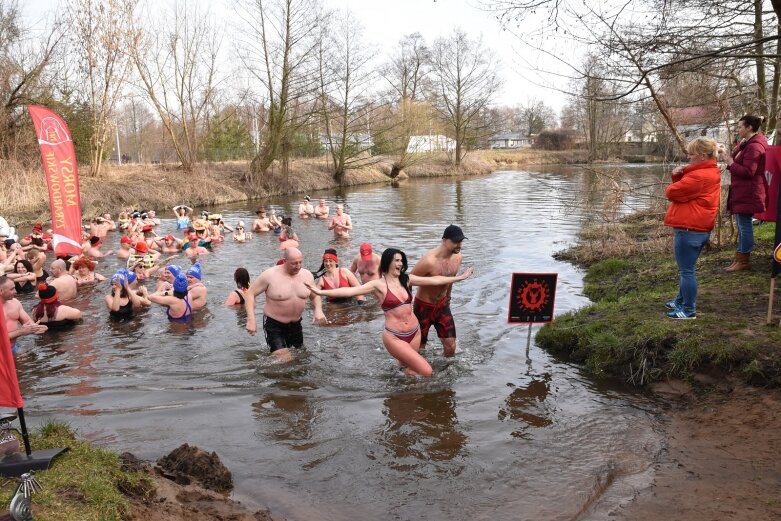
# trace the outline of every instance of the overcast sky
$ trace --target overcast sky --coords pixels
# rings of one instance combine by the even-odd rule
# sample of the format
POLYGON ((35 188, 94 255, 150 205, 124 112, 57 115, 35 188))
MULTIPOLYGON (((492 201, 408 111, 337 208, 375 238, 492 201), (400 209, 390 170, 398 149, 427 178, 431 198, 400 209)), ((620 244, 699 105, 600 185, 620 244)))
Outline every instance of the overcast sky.
MULTIPOLYGON (((420 32, 429 44, 439 36, 446 35, 459 26, 474 38, 482 35, 485 46, 493 50, 502 63, 500 73, 505 81, 505 85, 497 100, 498 104, 507 105, 523 104, 532 98, 543 100, 558 111, 566 101, 564 95, 544 85, 552 85, 562 88, 567 86, 553 76, 543 77, 533 71, 533 67, 551 61, 549 57, 541 57, 519 42, 517 37, 500 29, 499 23, 492 14, 480 9, 478 0, 323 0, 326 5, 335 8, 349 8, 364 27, 366 40, 380 47, 380 55, 385 56, 405 34, 420 32)), ((44 18, 46 10, 65 4, 60 0, 21 0, 20 5, 30 23, 38 22, 44 18)), ((229 7, 231 0, 202 0, 205 6, 219 3, 229 7)), ((219 9, 227 16, 231 16, 231 9, 219 9)), ((158 0, 158 4, 170 3, 172 0, 158 0)))

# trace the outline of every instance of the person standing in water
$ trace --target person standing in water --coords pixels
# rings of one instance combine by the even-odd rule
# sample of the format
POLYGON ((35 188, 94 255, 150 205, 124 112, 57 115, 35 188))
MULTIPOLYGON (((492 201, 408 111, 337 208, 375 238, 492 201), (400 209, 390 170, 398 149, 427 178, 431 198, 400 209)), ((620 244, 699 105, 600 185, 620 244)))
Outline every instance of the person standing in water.
MULTIPOLYGON (((445 357, 454 356, 456 349, 456 329, 450 306, 450 300, 452 288, 451 282, 439 285, 422 287, 416 295, 413 308, 416 316, 420 322, 422 336, 421 341, 421 349, 425 348, 430 327, 434 325, 443 347, 445 357)), ((465 237, 461 228, 451 224, 445 229, 440 245, 426 253, 416 264, 410 274, 423 277, 456 275, 462 263, 461 245, 465 237)))
POLYGON ((361 286, 322 290, 311 284, 307 286, 316 294, 328 297, 349 297, 375 293, 385 315, 385 326, 382 335, 383 344, 389 353, 397 359, 408 375, 415 376, 431 376, 433 370, 427 360, 420 355, 421 341, 421 330, 420 325, 412 309, 412 286, 431 287, 449 285, 468 278, 473 272, 471 267, 458 276, 425 276, 407 275, 407 257, 402 251, 389 247, 382 254, 380 266, 381 278, 369 281, 361 286))
POLYGON ((265 292, 266 300, 263 310, 263 329, 271 354, 280 361, 285 362, 292 360, 291 348, 299 348, 303 346, 302 316, 307 298, 311 301, 314 309, 314 323, 327 323, 323 313, 321 299, 306 286, 314 286, 314 279, 312 273, 302 268, 303 254, 296 248, 289 248, 284 251, 284 263, 267 269, 251 284, 245 295, 245 308, 247 315, 246 330, 254 336, 257 328, 254 308, 256 296, 265 292))

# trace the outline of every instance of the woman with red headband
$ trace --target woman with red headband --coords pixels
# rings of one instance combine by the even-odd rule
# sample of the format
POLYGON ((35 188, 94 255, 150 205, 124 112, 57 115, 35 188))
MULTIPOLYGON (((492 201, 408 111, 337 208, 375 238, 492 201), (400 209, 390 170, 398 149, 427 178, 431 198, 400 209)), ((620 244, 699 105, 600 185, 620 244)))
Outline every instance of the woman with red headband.
MULTIPOLYGON (((322 264, 318 271, 314 273, 317 288, 326 290, 347 287, 356 287, 361 285, 353 273, 348 269, 339 267, 337 253, 335 249, 326 249, 322 257, 322 264)), ((327 302, 343 302, 351 300, 351 297, 329 297, 327 302)), ((362 295, 356 297, 357 302, 363 302, 366 298, 362 295)))
POLYGON ((32 319, 37 323, 47 326, 48 331, 55 331, 72 328, 81 318, 81 311, 75 308, 60 303, 57 295, 57 291, 56 287, 43 283, 38 285, 38 293, 40 301, 32 310, 32 319))

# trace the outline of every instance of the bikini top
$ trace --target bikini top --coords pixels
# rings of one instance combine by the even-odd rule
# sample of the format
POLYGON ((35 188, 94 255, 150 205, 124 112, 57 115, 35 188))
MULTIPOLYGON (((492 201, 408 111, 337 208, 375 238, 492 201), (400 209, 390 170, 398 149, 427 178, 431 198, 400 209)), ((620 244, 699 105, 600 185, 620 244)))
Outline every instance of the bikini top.
MULTIPOLYGON (((337 288, 345 287, 349 287, 350 285, 349 281, 343 276, 341 267, 338 272, 338 284, 337 288)), ((323 289, 337 289, 331 286, 326 277, 323 277, 323 289)))
POLYGON ((406 305, 410 305, 412 302, 412 295, 405 287, 405 291, 407 292, 407 299, 404 301, 399 300, 397 296, 389 290, 387 280, 386 278, 386 294, 384 299, 381 305, 382 310, 386 313, 401 306, 406 305))
MULTIPOLYGON (((337 288, 350 287, 349 281, 343 276, 341 268, 338 268, 338 284, 337 288)), ((343 302, 350 301, 352 297, 327 297, 328 302, 343 302)), ((323 276, 323 289, 337 289, 330 285, 327 279, 323 276)))

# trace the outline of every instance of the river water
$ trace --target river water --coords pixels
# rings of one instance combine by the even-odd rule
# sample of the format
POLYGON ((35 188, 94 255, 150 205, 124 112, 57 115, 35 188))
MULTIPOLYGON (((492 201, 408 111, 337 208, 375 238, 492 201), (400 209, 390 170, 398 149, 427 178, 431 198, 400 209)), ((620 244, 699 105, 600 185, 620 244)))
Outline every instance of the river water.
MULTIPOLYGON (((311 195, 344 204, 355 225, 352 242, 336 244, 343 265, 349 265, 361 242, 370 240, 377 251, 393 245, 406 251, 411 265, 438 242, 447 223, 459 223, 465 231, 464 266, 475 266, 475 275, 454 288, 452 305, 458 331, 458 356, 446 360, 433 333, 425 354, 435 368, 432 379, 405 378, 380 343, 383 317, 376 303, 363 306, 324 305, 331 326, 311 325, 311 309, 305 315, 306 350, 290 365, 272 364, 261 334, 252 338, 244 331, 245 313, 221 306, 233 286, 233 269, 245 265, 253 278, 279 258, 278 241, 272 234, 257 235, 247 244, 225 243, 202 261, 209 304, 190 326, 171 325, 157 306, 129 323, 109 323, 103 299, 107 284, 81 292, 76 305, 84 311, 85 321, 71 332, 21 339, 17 364, 30 424, 52 419, 65 421, 91 441, 153 461, 185 442, 216 452, 234 475, 236 499, 270 508, 272 514, 292 520, 390 519, 405 520, 545 519, 549 520, 598 519, 650 482, 652 461, 662 445, 652 403, 643 394, 593 381, 581 368, 555 359, 532 344, 526 357, 527 326, 506 324, 511 273, 521 271, 558 273, 555 315, 584 305, 581 270, 553 259, 551 254, 572 242, 584 222, 600 216, 578 203, 595 185, 592 176, 582 169, 498 172, 486 177, 408 182, 398 187, 375 186, 311 195)), ((334 244, 324 222, 293 219, 309 269, 317 269, 323 249, 334 244)), ((230 225, 241 219, 251 224, 255 206, 235 205, 216 209, 230 225)), ((654 169, 634 168, 622 177, 629 185, 646 186, 659 178, 654 169)), ((288 215, 295 213, 298 200, 281 199, 264 202, 288 215)), ((117 260, 110 259, 98 271, 112 274, 117 260)), ((175 229, 170 218, 161 225, 162 234, 175 229)), ((27 310, 33 300, 21 297, 27 310)), ((116 234, 106 242, 115 248, 116 234)), ((642 197, 629 204, 642 207, 642 197)), ((585 198, 600 201, 601 193, 585 198)))

